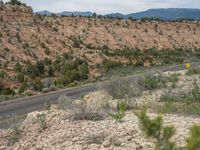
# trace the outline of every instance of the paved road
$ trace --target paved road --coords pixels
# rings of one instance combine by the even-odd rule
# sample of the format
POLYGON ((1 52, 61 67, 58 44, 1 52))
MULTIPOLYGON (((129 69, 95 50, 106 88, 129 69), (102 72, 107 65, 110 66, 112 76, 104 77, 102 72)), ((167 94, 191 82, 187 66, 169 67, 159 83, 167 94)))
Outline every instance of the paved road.
MULTIPOLYGON (((3 120, 12 116, 23 115, 33 111, 39 110, 43 108, 46 101, 50 101, 52 104, 55 103, 60 95, 65 95, 73 98, 77 98, 78 97, 84 93, 95 91, 99 89, 102 89, 103 85, 107 84, 109 82, 103 82, 101 83, 89 84, 81 87, 77 87, 72 89, 67 89, 50 93, 45 94, 36 96, 28 97, 23 98, 10 101, 2 103, 0 103, 0 120, 3 120)), ((184 70, 186 66, 182 65, 178 65, 174 66, 161 68, 159 68, 159 70, 164 72, 169 71, 175 71, 184 70)), ((127 77, 126 78, 126 79, 131 80, 138 80, 138 78, 142 75, 140 74, 136 75, 134 75, 127 77)), ((200 62, 193 62, 195 63, 191 63, 191 67, 199 66, 200 64, 200 62)))

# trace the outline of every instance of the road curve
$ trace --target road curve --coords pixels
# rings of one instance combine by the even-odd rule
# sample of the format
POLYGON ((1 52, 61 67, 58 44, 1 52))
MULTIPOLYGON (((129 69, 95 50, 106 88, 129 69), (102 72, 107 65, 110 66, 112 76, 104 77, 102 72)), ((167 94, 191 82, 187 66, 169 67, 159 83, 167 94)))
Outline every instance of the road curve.
MULTIPOLYGON (((84 93, 91 92, 101 89, 105 84, 109 82, 110 81, 106 81, 106 82, 97 83, 85 85, 80 87, 72 88, 49 93, 40 95, 22 98, 14 100, 1 103, 0 104, 0 120, 4 120, 12 116, 14 116, 23 115, 34 111, 39 110, 43 108, 46 101, 53 103, 51 104, 56 103, 57 100, 60 95, 65 95, 73 98, 77 98, 78 97, 84 93)), ((165 72, 168 71, 178 71, 186 69, 184 65, 177 65, 175 66, 165 67, 159 68, 159 71, 165 72)), ((136 80, 142 75, 140 74, 136 74, 138 75, 134 75, 126 77, 125 78, 129 80, 136 80)), ((192 64, 191 62, 191 67, 199 66, 200 64, 200 62, 193 62, 192 64)))

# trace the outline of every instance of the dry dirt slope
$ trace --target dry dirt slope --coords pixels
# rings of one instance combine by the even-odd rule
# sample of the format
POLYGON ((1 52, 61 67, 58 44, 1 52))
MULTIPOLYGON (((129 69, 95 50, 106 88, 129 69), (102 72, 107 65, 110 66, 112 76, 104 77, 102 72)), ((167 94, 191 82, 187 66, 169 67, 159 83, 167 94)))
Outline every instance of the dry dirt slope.
POLYGON ((99 55, 99 49, 106 46, 113 50, 118 48, 120 49, 126 46, 131 48, 146 49, 155 47, 157 49, 169 49, 180 48, 185 49, 196 48, 200 48, 200 23, 198 22, 181 23, 177 22, 168 22, 146 21, 145 22, 126 20, 118 20, 86 18, 73 17, 75 18, 67 17, 37 17, 32 14, 32 9, 28 7, 7 6, 0 8, 0 50, 1 48, 0 55, 1 64, 7 62, 8 66, 16 60, 30 60, 34 61, 38 58, 42 59, 45 57, 49 57, 53 58, 58 55, 64 52, 72 52, 79 57, 83 56, 90 63, 94 63, 101 62, 103 56, 99 55), (45 54, 45 49, 49 49, 50 55, 45 54))
MULTIPOLYGON (((147 58, 156 62, 151 64, 160 64, 160 60, 155 60, 154 56, 142 55, 147 52, 143 52, 138 58, 139 60, 125 56, 118 55, 112 56, 105 53, 105 50, 111 52, 116 52, 117 49, 125 49, 125 47, 131 49, 138 49, 142 51, 147 49, 154 48, 157 50, 170 49, 168 50, 179 49, 183 50, 200 49, 200 22, 170 22, 148 21, 139 21, 95 18, 71 17, 43 17, 34 15, 31 7, 13 6, 5 5, 0 7, 0 71, 6 71, 8 78, 4 82, 5 85, 9 87, 20 87, 22 84, 15 80, 17 75, 13 68, 13 66, 18 62, 22 65, 27 66, 27 64, 34 63, 39 60, 43 60, 47 58, 52 61, 57 60, 57 56, 62 56, 66 53, 74 58, 79 58, 87 63, 89 67, 89 78, 95 78, 101 76, 106 69, 102 68, 102 62, 106 59, 108 60, 119 61, 130 65, 139 63, 141 66, 145 60, 146 62, 146 56, 147 58)), ((172 62, 172 58, 169 57, 168 62, 172 62)), ((60 74, 55 74, 56 78, 60 76, 60 74)))

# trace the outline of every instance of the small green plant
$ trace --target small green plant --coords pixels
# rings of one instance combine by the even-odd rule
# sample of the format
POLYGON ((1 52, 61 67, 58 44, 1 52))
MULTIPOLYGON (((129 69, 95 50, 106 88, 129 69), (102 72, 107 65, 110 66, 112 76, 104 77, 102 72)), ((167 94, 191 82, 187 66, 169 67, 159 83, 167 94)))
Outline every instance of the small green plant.
POLYGON ((187 137, 187 144, 186 149, 189 150, 199 150, 200 146, 200 126, 195 126, 197 125, 193 126, 190 130, 190 135, 188 139, 187 137))
POLYGON ((169 76, 167 78, 169 82, 178 82, 179 80, 178 76, 180 75, 176 73, 174 74, 172 74, 169 76))
POLYGON ((122 66, 122 63, 120 62, 110 60, 106 59, 103 61, 103 67, 106 72, 108 72, 110 69, 120 67, 118 66, 122 66))
POLYGON ((167 80, 172 83, 172 88, 175 88, 177 84, 177 83, 179 80, 178 76, 180 75, 178 74, 171 74, 171 75, 167 77, 167 80))
POLYGON ((184 99, 186 100, 184 101, 191 102, 200 102, 200 89, 198 85, 196 80, 194 80, 193 83, 193 88, 189 93, 185 94, 184 99))
POLYGON ((50 51, 48 47, 46 47, 44 51, 45 54, 48 55, 50 54, 50 51))
POLYGON ((161 103, 156 106, 155 105, 155 104, 152 105, 152 109, 157 110, 157 112, 162 113, 173 113, 187 115, 199 115, 200 113, 200 89, 198 85, 196 80, 195 79, 192 85, 192 89, 186 93, 174 93, 171 91, 167 91, 165 94, 161 95, 160 99, 161 103))
POLYGON ((38 114, 37 117, 37 121, 39 124, 42 130, 45 130, 47 128, 46 117, 46 116, 43 112, 42 114, 38 114))
POLYGON ((139 120, 142 131, 149 137, 156 139, 156 150, 176 150, 176 148, 175 143, 170 141, 171 137, 173 136, 175 132, 175 128, 172 126, 163 126, 163 121, 162 116, 159 116, 155 118, 151 119, 146 113, 146 109, 144 109, 142 110, 136 113, 136 114, 139 120))
POLYGON ((122 122, 122 120, 125 116, 125 112, 127 108, 128 105, 126 101, 122 101, 118 103, 118 112, 116 113, 109 113, 110 117, 111 117, 117 122, 122 122))
POLYGON ((188 70, 186 74, 189 75, 191 75, 200 74, 200 67, 194 67, 196 68, 192 68, 188 70))
POLYGON ((18 123, 14 122, 12 127, 11 128, 12 132, 11 130, 10 136, 8 140, 9 140, 10 144, 14 144, 14 143, 18 142, 19 138, 20 138, 21 132, 20 125, 18 123))
POLYGON ((73 42, 73 46, 76 48, 80 48, 81 44, 83 44, 83 42, 80 36, 76 37, 71 37, 71 39, 73 42))
POLYGON ((163 87, 165 86, 166 82, 167 81, 165 77, 160 74, 156 74, 156 75, 149 73, 151 74, 146 74, 143 79, 140 80, 140 83, 143 85, 146 90, 151 90, 163 87))
POLYGON ((19 82, 23 83, 25 79, 25 78, 23 73, 18 73, 16 77, 19 82))
POLYGON ((14 71, 17 72, 22 72, 22 65, 18 62, 17 62, 14 67, 14 71))
POLYGON ((200 104, 198 103, 193 102, 193 103, 177 102, 164 102, 164 103, 152 106, 152 110, 153 108, 156 112, 161 113, 172 113, 184 115, 192 115, 199 116, 200 114, 200 104))
POLYGON ((162 96, 161 94, 160 100, 163 102, 174 102, 178 100, 179 100, 179 98, 174 96, 172 96, 168 94, 163 94, 162 96))
POLYGON ((43 85, 41 81, 39 80, 35 80, 32 84, 34 90, 41 92, 43 88, 43 85))

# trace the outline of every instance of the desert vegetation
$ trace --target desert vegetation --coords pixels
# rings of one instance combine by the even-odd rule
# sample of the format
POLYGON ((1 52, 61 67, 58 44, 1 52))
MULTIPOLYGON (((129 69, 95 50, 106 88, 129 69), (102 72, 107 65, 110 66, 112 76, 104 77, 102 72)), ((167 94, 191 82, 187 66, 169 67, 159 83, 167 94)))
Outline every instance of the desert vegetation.
POLYGON ((8 75, 1 82, 0 93, 2 97, 0 101, 6 100, 13 96, 33 95, 42 92, 46 92, 60 88, 72 86, 94 81, 107 79, 120 76, 124 76, 144 71, 144 66, 159 66, 173 64, 178 64, 198 59, 199 57, 199 22, 190 21, 180 22, 164 22, 158 19, 149 19, 135 20, 133 17, 126 20, 119 18, 114 18, 99 16, 95 14, 89 17, 73 16, 69 17, 47 16, 35 15, 30 7, 17 0, 13 0, 1 4, 0 15, 0 44, 2 45, 0 49, 0 72, 4 72, 8 75), (191 39, 184 37, 192 37, 192 41, 191 39))
POLYGON ((110 81, 98 84, 100 91, 85 93, 78 98, 62 95, 58 98, 57 103, 51 103, 47 98, 43 110, 33 112, 23 116, 19 116, 0 122, 0 149, 44 149, 94 150, 99 149, 128 150, 132 149, 137 150, 199 150, 200 144, 200 67, 190 67, 189 62, 198 60, 200 56, 199 50, 200 46, 199 39, 200 25, 198 21, 183 21, 165 22, 156 18, 136 20, 132 18, 127 19, 98 16, 95 12, 91 17, 72 16, 68 17, 54 15, 50 16, 34 15, 31 8, 17 0, 11 0, 6 3, 0 3, 0 102, 20 96, 30 96, 40 93, 45 93, 63 88, 70 87, 90 82, 102 81, 118 76, 110 81), (187 63, 185 70, 160 72, 158 67, 187 63), (132 78, 120 78, 118 77, 136 74, 132 78))
POLYGON ((45 140, 49 141, 53 135, 60 138, 52 139, 63 144, 57 144, 56 148, 61 146, 68 147, 83 146, 89 149, 97 149, 102 148, 107 149, 112 148, 129 149, 168 150, 195 150, 199 148, 199 126, 200 122, 199 117, 200 112, 199 105, 199 73, 190 74, 192 69, 182 71, 161 73, 157 72, 151 72, 138 76, 137 80, 130 81, 126 79, 113 81, 105 85, 104 90, 91 93, 82 96, 76 100, 64 95, 59 97, 56 105, 51 105, 50 103, 46 103, 42 112, 33 112, 21 123, 12 127, 7 131, 1 133, 4 137, 0 142, 6 143, 3 147, 17 147, 26 144, 26 147, 32 147, 31 143, 24 143, 23 139, 28 136, 25 134, 29 131, 31 138, 36 139, 34 143, 39 145, 40 149, 51 148, 56 146, 52 144, 45 145, 46 142, 38 142, 36 138, 45 136, 45 140), (69 141, 74 141, 73 145, 68 144, 69 141), (60 135, 61 132, 66 134, 60 135))
POLYGON ((193 126, 190 130, 190 136, 185 140, 187 140, 186 143, 187 143, 185 147, 177 147, 175 143, 171 141, 172 136, 175 134, 175 128, 172 126, 163 126, 163 121, 162 116, 159 116, 153 119, 149 118, 150 117, 146 115, 146 111, 145 110, 141 110, 141 112, 138 112, 136 113, 140 121, 141 127, 141 128, 148 137, 157 139, 156 140, 156 145, 155 149, 162 150, 177 150, 179 149, 194 150, 199 148, 200 144, 199 140, 200 138, 199 131, 200 133, 200 126, 193 126))

